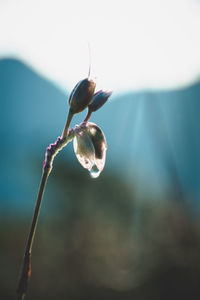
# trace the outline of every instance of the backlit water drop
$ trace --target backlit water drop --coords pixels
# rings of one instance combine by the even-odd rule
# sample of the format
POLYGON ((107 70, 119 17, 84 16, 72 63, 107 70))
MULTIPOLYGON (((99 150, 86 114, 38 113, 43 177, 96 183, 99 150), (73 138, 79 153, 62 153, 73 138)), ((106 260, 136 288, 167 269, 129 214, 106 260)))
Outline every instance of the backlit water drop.
POLYGON ((89 171, 90 175, 92 178, 96 178, 99 177, 99 176, 101 172, 97 167, 98 166, 94 165, 93 166, 89 171))

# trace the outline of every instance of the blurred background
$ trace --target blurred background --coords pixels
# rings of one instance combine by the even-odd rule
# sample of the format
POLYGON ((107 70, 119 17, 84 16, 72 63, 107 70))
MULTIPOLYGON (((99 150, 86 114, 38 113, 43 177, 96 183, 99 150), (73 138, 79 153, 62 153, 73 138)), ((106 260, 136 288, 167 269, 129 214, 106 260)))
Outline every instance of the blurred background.
MULTIPOLYGON (((87 77, 90 61, 92 74, 97 79, 97 88, 112 89, 113 95, 103 108, 92 115, 91 121, 97 123, 105 133, 108 146, 105 169, 98 179, 91 179, 88 173, 79 164, 75 156, 72 143, 62 150, 54 161, 54 167, 49 179, 43 201, 33 250, 31 279, 29 285, 27 299, 119 300, 200 299, 200 142, 199 138, 200 126, 199 116, 200 112, 200 4, 199 0, 135 1, 49 1, 1 0, 0 8, 0 167, 0 299, 9 300, 14 299, 23 253, 37 194, 46 147, 62 133, 68 109, 67 99, 71 90, 78 81, 87 77)), ((85 111, 73 119, 73 126, 81 122, 86 115, 85 111)))

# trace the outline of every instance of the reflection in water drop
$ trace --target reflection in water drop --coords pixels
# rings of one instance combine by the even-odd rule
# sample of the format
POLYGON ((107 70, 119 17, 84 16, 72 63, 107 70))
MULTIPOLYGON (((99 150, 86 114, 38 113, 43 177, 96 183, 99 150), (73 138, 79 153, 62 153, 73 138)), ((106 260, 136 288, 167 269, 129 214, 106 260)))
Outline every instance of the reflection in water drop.
POLYGON ((96 178, 100 175, 101 171, 98 169, 96 165, 92 165, 94 166, 89 170, 90 174, 90 175, 92 178, 96 178))

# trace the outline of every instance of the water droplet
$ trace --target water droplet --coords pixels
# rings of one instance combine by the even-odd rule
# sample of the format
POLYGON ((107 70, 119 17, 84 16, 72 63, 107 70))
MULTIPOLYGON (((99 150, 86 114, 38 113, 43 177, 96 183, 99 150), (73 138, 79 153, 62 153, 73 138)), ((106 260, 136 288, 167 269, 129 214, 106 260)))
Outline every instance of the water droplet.
POLYGON ((101 172, 97 167, 96 165, 92 165, 94 166, 89 170, 90 174, 90 175, 92 178, 96 178, 99 177, 99 176, 101 172))

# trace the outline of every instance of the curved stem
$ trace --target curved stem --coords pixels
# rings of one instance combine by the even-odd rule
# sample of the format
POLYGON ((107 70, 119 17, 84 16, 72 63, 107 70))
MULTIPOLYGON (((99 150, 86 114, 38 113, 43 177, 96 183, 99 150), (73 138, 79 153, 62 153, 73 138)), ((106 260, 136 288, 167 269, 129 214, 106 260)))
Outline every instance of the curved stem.
POLYGON ((91 112, 88 108, 88 112, 83 122, 88 122, 89 118, 91 117, 92 111, 91 112))
POLYGON ((60 150, 70 142, 73 138, 74 133, 71 129, 67 137, 61 138, 59 137, 55 143, 50 145, 46 150, 45 159, 43 166, 43 171, 37 198, 35 208, 31 225, 27 240, 21 272, 17 290, 18 300, 23 300, 25 297, 28 285, 28 281, 31 275, 31 260, 32 248, 37 225, 38 219, 39 214, 42 200, 49 174, 51 173, 54 158, 60 150))

